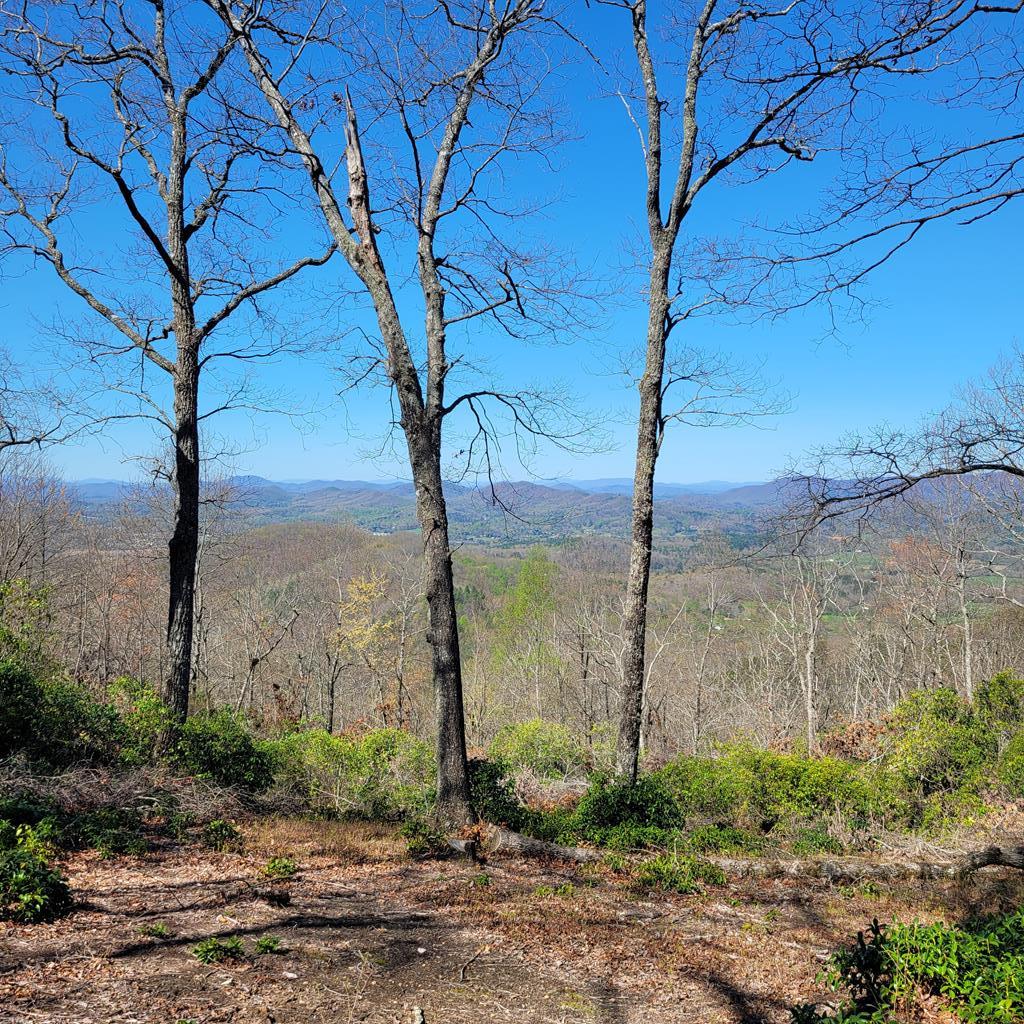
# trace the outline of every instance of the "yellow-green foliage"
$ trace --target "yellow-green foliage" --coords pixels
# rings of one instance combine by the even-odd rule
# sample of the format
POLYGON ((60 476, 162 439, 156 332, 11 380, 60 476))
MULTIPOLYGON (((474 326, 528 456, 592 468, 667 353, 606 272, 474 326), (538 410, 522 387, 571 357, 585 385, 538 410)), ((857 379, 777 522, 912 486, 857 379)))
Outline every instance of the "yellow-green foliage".
POLYGON ((681 756, 655 773, 687 816, 721 816, 761 826, 800 821, 838 813, 855 820, 866 820, 886 814, 893 807, 893 799, 885 789, 880 789, 874 773, 864 766, 829 757, 817 758, 767 751, 744 744, 724 747, 718 757, 708 758, 681 756))
POLYGON ((500 729, 492 742, 488 752, 490 759, 503 763, 513 770, 530 769, 542 778, 561 778, 581 772, 586 765, 587 757, 578 739, 563 725, 537 718, 528 721, 504 726, 500 729))
POLYGON ((358 735, 332 735, 321 729, 310 729, 293 733, 269 744, 276 765, 279 784, 304 799, 312 809, 324 813, 375 818, 420 814, 428 810, 433 794, 435 763, 432 751, 425 743, 400 730, 382 729, 358 735))

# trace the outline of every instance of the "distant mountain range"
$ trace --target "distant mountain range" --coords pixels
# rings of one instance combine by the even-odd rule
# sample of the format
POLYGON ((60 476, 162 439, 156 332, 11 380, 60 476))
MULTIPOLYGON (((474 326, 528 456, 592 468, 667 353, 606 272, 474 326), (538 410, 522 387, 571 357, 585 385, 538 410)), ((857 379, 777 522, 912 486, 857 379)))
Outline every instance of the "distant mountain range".
MULTIPOLYGON (((502 544, 564 539, 571 536, 599 535, 626 538, 630 522, 632 481, 612 478, 602 480, 500 483, 493 491, 450 482, 446 489, 453 535, 462 542, 502 544)), ((381 482, 338 480, 276 481, 250 475, 230 479, 231 506, 246 525, 308 521, 350 521, 377 533, 416 529, 414 486, 408 481, 381 482)), ((721 480, 691 484, 659 484, 656 489, 658 534, 663 538, 690 539, 709 529, 720 529, 742 542, 755 532, 757 513, 780 499, 786 481, 736 485, 721 480)), ((86 515, 102 519, 142 501, 138 486, 122 481, 92 479, 68 484, 71 494, 86 515)))

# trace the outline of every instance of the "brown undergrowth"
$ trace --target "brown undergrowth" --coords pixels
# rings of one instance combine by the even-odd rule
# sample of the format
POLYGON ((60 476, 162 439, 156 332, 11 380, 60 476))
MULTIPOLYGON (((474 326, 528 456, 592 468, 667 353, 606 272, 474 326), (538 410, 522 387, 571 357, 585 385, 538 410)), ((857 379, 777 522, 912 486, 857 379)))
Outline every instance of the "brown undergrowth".
POLYGON ((873 917, 953 920, 1020 905, 1024 887, 1014 875, 986 871, 965 882, 837 885, 796 879, 746 880, 687 896, 637 891, 627 876, 603 864, 579 867, 497 857, 480 866, 463 859, 412 860, 394 829, 381 825, 263 817, 244 826, 245 853, 217 853, 165 846, 142 856, 102 861, 91 851, 70 856, 64 864, 79 904, 69 918, 43 926, 0 925, 0 1021, 88 1024, 254 1022, 260 1024, 411 1022, 414 1006, 422 1008, 427 1024, 467 1024, 486 1021, 629 1024, 737 1024, 786 1022, 790 1003, 820 994, 815 977, 826 956, 873 917), (210 937, 240 940, 242 957, 204 965, 191 953, 196 944, 210 937), (290 857, 298 870, 289 880, 268 884, 260 871, 270 857, 290 857), (277 938, 276 952, 257 953, 258 941, 277 938))

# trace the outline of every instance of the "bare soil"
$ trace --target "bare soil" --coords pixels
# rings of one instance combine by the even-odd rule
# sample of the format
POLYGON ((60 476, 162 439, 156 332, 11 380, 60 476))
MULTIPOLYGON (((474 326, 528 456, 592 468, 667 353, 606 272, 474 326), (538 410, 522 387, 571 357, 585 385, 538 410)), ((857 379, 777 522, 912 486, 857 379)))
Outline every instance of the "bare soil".
POLYGON ((94 852, 74 855, 64 865, 79 903, 72 915, 56 923, 31 926, 0 925, 0 1021, 90 1024, 243 1022, 247 1024, 410 1024, 418 1006, 428 1024, 515 1022, 574 1024, 782 1024, 795 1001, 827 997, 814 979, 827 955, 876 917, 952 921, 1020 905, 1024 887, 1020 874, 986 869, 967 881, 838 887, 811 880, 746 880, 690 896, 636 893, 626 877, 602 866, 581 868, 497 857, 481 867, 462 859, 414 861, 386 827, 266 818, 247 826, 245 854, 220 854, 166 847, 140 857, 100 860, 94 852), (238 936, 245 944, 245 959, 203 966, 191 948, 209 936, 238 936), (267 882, 259 869, 274 854, 295 857, 300 872, 286 882, 267 882), (262 935, 279 937, 284 952, 256 955, 253 945, 262 935))

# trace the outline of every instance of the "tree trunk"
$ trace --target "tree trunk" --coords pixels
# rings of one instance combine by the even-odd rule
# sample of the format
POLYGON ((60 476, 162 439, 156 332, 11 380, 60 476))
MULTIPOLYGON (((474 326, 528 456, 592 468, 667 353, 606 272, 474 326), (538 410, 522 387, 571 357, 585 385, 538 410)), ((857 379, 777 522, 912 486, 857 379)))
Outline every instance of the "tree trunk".
POLYGON ((174 489, 174 527, 169 543, 169 598, 167 628, 167 643, 169 658, 167 689, 168 702, 176 722, 184 722, 188 715, 191 680, 196 576, 199 542, 199 510, 200 472, 198 418, 198 376, 179 371, 175 384, 174 410, 176 418, 173 485, 174 489))
POLYGON ((621 713, 617 747, 618 774, 632 783, 636 780, 639 765, 644 699, 647 608, 651 563, 654 507, 653 494, 656 463, 660 447, 662 424, 662 386, 666 353, 668 300, 667 290, 671 247, 660 247, 655 250, 650 276, 650 308, 647 335, 645 371, 639 385, 640 407, 633 493, 631 551, 624 609, 621 713))
POLYGON ((471 804, 465 734, 462 677, 455 593, 446 506, 443 491, 440 444, 439 429, 407 431, 424 551, 424 578, 429 620, 428 640, 432 655, 432 673, 435 690, 437 726, 437 814, 439 822, 449 826, 459 826, 474 820, 471 804))

